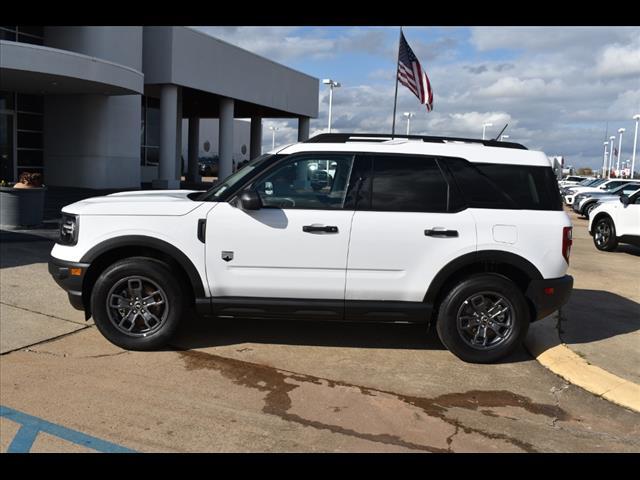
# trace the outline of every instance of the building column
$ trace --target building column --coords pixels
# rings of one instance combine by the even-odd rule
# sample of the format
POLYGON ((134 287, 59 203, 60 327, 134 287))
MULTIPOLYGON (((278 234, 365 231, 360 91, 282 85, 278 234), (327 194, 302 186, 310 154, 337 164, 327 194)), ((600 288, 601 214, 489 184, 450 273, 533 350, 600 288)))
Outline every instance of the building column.
POLYGON ((199 118, 195 117, 189 118, 188 125, 188 171, 187 180, 191 182, 200 182, 198 159, 199 155, 199 127, 200 123, 199 118))
POLYGON ((234 100, 230 98, 221 97, 219 104, 219 167, 218 180, 222 180, 233 173, 233 137, 234 115, 234 100))
POLYGON ((176 178, 175 172, 176 168, 176 156, 178 101, 178 86, 167 84, 161 86, 160 101, 160 144, 159 161, 158 178, 152 182, 153 188, 166 189, 174 189, 179 188, 179 182, 176 178))
POLYGON ((302 142, 308 140, 309 137, 310 119, 309 117, 298 117, 298 142, 302 142))
POLYGON ((180 182, 184 169, 182 158, 182 117, 183 119, 182 110, 182 88, 178 86, 177 105, 177 113, 176 136, 175 172, 176 177, 179 183, 180 182))
POLYGON ((250 161, 262 154, 262 128, 261 117, 252 117, 250 125, 250 161))

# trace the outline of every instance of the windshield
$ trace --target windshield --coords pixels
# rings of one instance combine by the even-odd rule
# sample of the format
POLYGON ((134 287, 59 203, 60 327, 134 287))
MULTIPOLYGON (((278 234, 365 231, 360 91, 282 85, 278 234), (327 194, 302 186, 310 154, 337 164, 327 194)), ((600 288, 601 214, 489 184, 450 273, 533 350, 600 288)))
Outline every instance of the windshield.
POLYGON ((599 179, 593 180, 586 184, 587 186, 591 186, 594 187, 599 185, 603 183, 609 179, 604 178, 603 179, 599 179))
POLYGON ((213 201, 217 201, 221 200, 225 193, 233 189, 234 186, 240 185, 251 176, 251 173, 263 164, 275 156, 271 154, 264 154, 256 158, 234 173, 222 180, 218 182, 211 188, 202 194, 202 195, 198 200, 202 201, 206 200, 213 201))

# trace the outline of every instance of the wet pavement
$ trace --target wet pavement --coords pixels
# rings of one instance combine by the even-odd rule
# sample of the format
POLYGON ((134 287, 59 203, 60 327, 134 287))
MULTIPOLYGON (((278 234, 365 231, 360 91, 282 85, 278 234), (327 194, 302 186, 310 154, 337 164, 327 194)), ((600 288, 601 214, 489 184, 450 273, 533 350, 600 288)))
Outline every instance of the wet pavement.
MULTIPOLYGON (((111 345, 67 303, 65 294, 50 278, 44 262, 51 245, 48 239, 25 241, 2 241, 0 279, 1 335, 18 345, 0 357, 0 405, 7 407, 0 416, 0 451, 21 447, 28 451, 112 451, 120 448, 146 452, 640 452, 640 414, 624 409, 570 384, 542 367, 522 348, 496 365, 475 365, 462 362, 444 349, 433 330, 427 333, 422 325, 362 325, 310 322, 213 320, 186 318, 171 348, 156 352, 128 352, 111 345), (36 325, 37 341, 33 342, 26 325, 36 325), (56 333, 62 322, 74 331, 56 333), (42 336, 59 338, 39 343, 42 336)), ((635 303, 633 292, 600 286, 588 271, 593 268, 593 252, 577 239, 571 259, 578 291, 597 290, 588 298, 617 295, 635 303)), ((591 342, 632 341, 638 329, 623 327, 579 345, 588 349, 591 342)), ((639 260, 635 255, 629 255, 620 265, 639 260)), ((603 303, 594 301, 585 313, 603 303)))

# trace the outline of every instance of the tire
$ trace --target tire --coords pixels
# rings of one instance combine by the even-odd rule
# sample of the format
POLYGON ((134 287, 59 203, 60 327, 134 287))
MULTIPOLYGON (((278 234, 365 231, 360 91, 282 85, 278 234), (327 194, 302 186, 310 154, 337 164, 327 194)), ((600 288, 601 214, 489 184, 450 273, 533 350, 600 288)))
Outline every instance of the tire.
POLYGON ((495 274, 477 274, 463 280, 454 286, 441 303, 439 307, 436 328, 440 339, 447 349, 463 361, 474 363, 492 363, 506 356, 521 344, 527 333, 531 318, 531 314, 524 296, 520 289, 510 280, 495 274), (507 306, 506 312, 483 324, 485 318, 503 310, 507 306), (498 310, 489 308, 490 305, 498 305, 498 310), (486 317, 475 316, 482 311, 486 317), (485 299, 480 303, 480 298, 485 299), (499 303, 493 304, 500 299, 499 303))
POLYGON ((584 214, 583 215, 588 219, 592 211, 596 208, 596 203, 594 202, 592 202, 588 204, 584 210, 584 214))
POLYGON ((171 268, 161 261, 145 257, 131 257, 117 262, 106 268, 99 277, 92 291, 91 304, 95 324, 104 337, 112 343, 127 350, 154 350, 166 345, 174 333, 181 319, 187 312, 186 295, 171 268))
POLYGON ((616 232, 614 223, 611 218, 607 216, 603 216, 596 221, 593 230, 593 238, 594 244, 598 250, 605 251, 612 251, 617 247, 618 243, 616 236, 616 232))

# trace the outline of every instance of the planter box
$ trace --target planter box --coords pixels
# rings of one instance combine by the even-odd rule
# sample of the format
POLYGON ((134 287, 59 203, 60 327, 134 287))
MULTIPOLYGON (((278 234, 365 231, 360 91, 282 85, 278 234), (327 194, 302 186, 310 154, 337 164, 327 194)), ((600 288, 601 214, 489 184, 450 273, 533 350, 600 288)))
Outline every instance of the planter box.
POLYGON ((0 226, 5 227, 14 228, 41 225, 43 220, 46 187, 30 188, 26 188, 0 187, 0 226))

